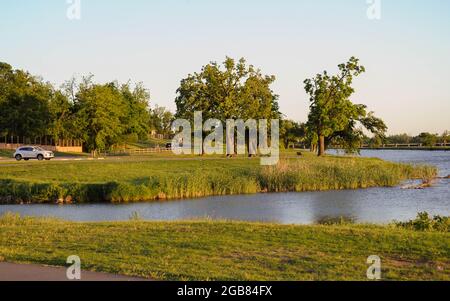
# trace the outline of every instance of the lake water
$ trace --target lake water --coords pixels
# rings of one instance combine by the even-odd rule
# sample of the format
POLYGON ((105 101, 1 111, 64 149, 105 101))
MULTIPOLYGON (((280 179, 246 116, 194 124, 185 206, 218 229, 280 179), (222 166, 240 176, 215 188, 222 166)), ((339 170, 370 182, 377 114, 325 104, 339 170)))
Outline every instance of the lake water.
MULTIPOLYGON (((325 219, 343 217, 352 219, 358 222, 381 223, 388 223, 394 220, 407 220, 413 218, 420 212, 426 211, 431 214, 450 215, 450 179, 439 179, 433 187, 421 190, 394 188, 376 188, 361 190, 295 193, 265 194, 216 197, 211 197, 200 199, 165 202, 131 204, 123 205, 103 204, 69 205, 60 206, 54 205, 6 205, 0 206, 0 214, 7 212, 14 212, 29 216, 52 216, 75 221, 105 221, 128 220, 133 213, 138 213, 141 218, 147 220, 180 220, 205 218, 273 222, 285 224, 306 224, 315 223, 325 219)), ((378 157, 386 160, 419 164, 430 164, 438 167, 440 176, 446 176, 450 174, 450 152, 440 151, 431 152, 425 151, 401 151, 389 150, 375 151, 365 150, 361 155, 367 157, 378 157)))

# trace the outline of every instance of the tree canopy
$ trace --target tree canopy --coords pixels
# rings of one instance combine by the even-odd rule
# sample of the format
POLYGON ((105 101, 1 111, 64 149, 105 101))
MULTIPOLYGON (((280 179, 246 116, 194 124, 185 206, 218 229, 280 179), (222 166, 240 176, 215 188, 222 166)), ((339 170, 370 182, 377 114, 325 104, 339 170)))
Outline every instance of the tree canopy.
POLYGON ((365 72, 365 67, 359 64, 359 60, 352 56, 347 63, 338 65, 339 73, 335 75, 331 75, 326 71, 310 79, 304 80, 305 90, 309 95, 311 104, 308 118, 307 127, 313 140, 319 144, 318 155, 320 156, 324 155, 326 144, 334 140, 338 141, 349 151, 353 151, 357 149, 357 144, 362 140, 363 134, 362 130, 358 126, 366 128, 369 131, 377 135, 383 135, 387 129, 383 121, 375 116, 372 112, 367 112, 365 105, 359 104, 353 104, 350 98, 356 90, 352 87, 354 78, 365 72))
POLYGON ((216 62, 212 62, 202 68, 200 72, 188 75, 185 79, 181 80, 180 86, 177 90, 176 104, 177 108, 176 117, 192 120, 195 111, 202 111, 204 119, 215 118, 224 121, 227 119, 274 119, 280 117, 278 102, 278 96, 271 90, 270 86, 275 80, 274 76, 263 75, 260 70, 256 69, 251 65, 247 66, 245 59, 241 58, 238 62, 228 56, 222 66, 216 62))
POLYGON ((425 133, 415 137, 404 135, 385 137, 386 124, 364 105, 352 103, 351 98, 355 91, 353 87, 354 79, 364 73, 365 69, 354 56, 345 63, 338 65, 338 72, 334 75, 325 71, 304 81, 304 87, 310 99, 310 110, 306 124, 284 119, 279 110, 278 97, 271 88, 276 76, 265 75, 258 69, 249 64, 242 58, 237 61, 228 56, 222 64, 212 62, 202 67, 200 71, 189 75, 180 82, 175 101, 177 109, 176 115, 162 107, 150 108, 150 92, 141 84, 121 83, 114 81, 103 83, 95 83, 92 76, 83 77, 80 84, 73 78, 58 88, 40 78, 22 70, 17 70, 8 64, 0 62, 0 137, 18 136, 30 138, 43 137, 51 137, 55 141, 62 139, 77 139, 82 141, 84 149, 88 151, 108 150, 115 145, 147 138, 150 130, 169 137, 171 133, 171 125, 174 118, 183 118, 193 120, 194 111, 202 111, 204 119, 214 118, 224 121, 228 119, 281 119, 280 137, 286 147, 293 144, 306 144, 319 145, 319 155, 323 155, 327 145, 333 144, 341 146, 350 152, 357 151, 362 142, 379 145, 383 143, 420 143, 424 145, 433 145, 437 143, 447 143, 450 139, 447 131, 441 135, 425 133), (365 137, 367 132, 373 133, 373 138, 365 137))
POLYGON ((156 131, 159 134, 167 136, 171 134, 172 132, 171 126, 174 119, 174 115, 169 111, 166 108, 157 106, 155 108, 150 110, 150 122, 149 124, 150 130, 156 131))
POLYGON ((0 63, 0 135, 17 136, 29 135, 34 136, 46 134, 47 129, 50 119, 49 103, 59 96, 50 84, 44 82, 40 79, 20 70, 13 70, 11 66, 5 63, 0 63))
POLYGON ((79 85, 75 79, 68 80, 60 89, 56 89, 49 83, 45 83, 41 79, 21 70, 15 70, 9 65, 5 63, 0 63, 0 135, 25 137, 30 139, 38 137, 50 136, 55 141, 62 139, 79 139, 83 141, 84 147, 87 151, 107 150, 116 144, 126 141, 129 137, 146 138, 151 124, 149 103, 150 97, 149 92, 139 83, 133 87, 130 83, 121 84, 114 82, 99 84, 93 82, 93 76, 84 77, 79 85))

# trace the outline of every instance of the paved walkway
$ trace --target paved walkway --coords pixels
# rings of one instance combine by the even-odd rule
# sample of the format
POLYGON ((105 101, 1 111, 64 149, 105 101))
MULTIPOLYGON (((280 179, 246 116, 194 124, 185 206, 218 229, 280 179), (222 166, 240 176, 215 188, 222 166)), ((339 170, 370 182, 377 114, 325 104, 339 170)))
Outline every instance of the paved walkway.
MULTIPOLYGON (((66 268, 60 267, 52 267, 37 265, 4 263, 0 263, 0 281, 69 281, 66 276, 66 268)), ((146 279, 111 274, 82 271, 81 274, 81 281, 149 281, 146 279)))

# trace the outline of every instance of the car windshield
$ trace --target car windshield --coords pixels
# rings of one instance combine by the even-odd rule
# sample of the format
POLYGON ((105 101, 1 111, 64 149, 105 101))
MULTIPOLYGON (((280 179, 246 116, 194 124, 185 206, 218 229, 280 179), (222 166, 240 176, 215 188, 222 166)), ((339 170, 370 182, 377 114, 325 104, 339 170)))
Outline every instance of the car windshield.
POLYGON ((43 149, 39 147, 35 147, 34 149, 38 151, 43 151, 43 149))

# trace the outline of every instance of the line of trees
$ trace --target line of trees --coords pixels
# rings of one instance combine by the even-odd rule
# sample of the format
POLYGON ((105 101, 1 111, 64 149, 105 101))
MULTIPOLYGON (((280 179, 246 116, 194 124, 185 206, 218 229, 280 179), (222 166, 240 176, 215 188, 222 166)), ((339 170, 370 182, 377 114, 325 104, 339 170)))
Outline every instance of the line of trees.
POLYGON ((380 146, 384 144, 421 144, 424 146, 433 146, 437 144, 446 144, 450 143, 450 131, 445 131, 441 134, 436 134, 424 132, 416 136, 412 136, 407 134, 391 135, 384 138, 380 140, 378 139, 367 137, 364 139, 364 143, 373 146, 380 146))
POLYGON ((21 70, 15 70, 9 65, 5 63, 0 63, 0 136, 40 137, 49 136, 55 141, 62 139, 77 139, 83 141, 84 150, 92 152, 109 149, 115 145, 147 138, 150 131, 155 130, 164 133, 168 133, 173 117, 171 113, 160 107, 150 109, 150 95, 147 89, 141 84, 132 85, 128 82, 121 84, 116 81, 103 84, 94 83, 93 76, 83 77, 80 83, 73 79, 69 80, 58 89, 40 78, 21 70))
POLYGON ((145 140, 152 131, 169 137, 172 133, 171 124, 174 118, 184 118, 192 121, 194 111, 202 111, 204 119, 213 118, 224 121, 228 119, 281 119, 280 137, 283 145, 287 147, 293 144, 310 145, 321 157, 329 144, 342 146, 349 152, 356 152, 362 143, 418 143, 428 144, 448 139, 447 131, 441 138, 436 135, 424 133, 417 137, 410 137, 404 135, 385 137, 387 127, 383 120, 377 117, 362 104, 354 104, 350 99, 354 93, 353 80, 366 71, 357 58, 352 57, 345 63, 338 65, 339 72, 333 75, 325 71, 303 82, 311 103, 307 123, 300 123, 285 119, 279 108, 278 97, 271 88, 276 76, 263 74, 260 70, 249 64, 243 58, 237 61, 228 57, 222 64, 212 62, 202 67, 200 71, 189 75, 180 82, 175 101, 177 109, 175 115, 161 107, 150 108, 150 92, 141 84, 121 83, 114 81, 103 84, 95 83, 92 75, 84 77, 79 82, 73 78, 58 88, 23 70, 15 70, 7 63, 0 63, 0 136, 50 137, 55 140, 66 139, 76 139, 81 140, 86 151, 94 152, 110 149, 116 145, 145 140), (374 134, 372 139, 364 135, 365 131, 374 134))

